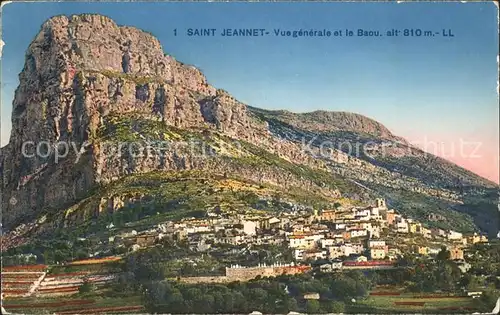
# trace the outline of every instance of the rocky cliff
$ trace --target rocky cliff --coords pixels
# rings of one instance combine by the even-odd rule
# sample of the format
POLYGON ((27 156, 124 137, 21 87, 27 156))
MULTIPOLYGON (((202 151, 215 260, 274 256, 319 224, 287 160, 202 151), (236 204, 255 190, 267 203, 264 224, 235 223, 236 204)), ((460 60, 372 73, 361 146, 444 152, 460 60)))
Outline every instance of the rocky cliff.
MULTIPOLYGON (((12 123, 13 127, 9 144, 2 151, 2 160, 4 199, 4 225, 10 226, 34 215, 44 208, 55 208, 69 204, 86 195, 88 190, 97 183, 110 181, 131 172, 145 172, 157 169, 182 169, 201 168, 203 163, 190 158, 188 153, 181 156, 180 152, 168 152, 169 156, 150 161, 113 154, 101 141, 97 141, 98 132, 110 115, 136 114, 136 118, 159 121, 166 125, 184 129, 195 128, 218 131, 230 137, 264 145, 274 149, 275 140, 270 138, 266 125, 249 115, 246 106, 236 100, 225 91, 212 87, 201 72, 194 67, 182 64, 170 56, 165 55, 158 40, 150 34, 132 27, 119 27, 108 17, 86 14, 71 17, 57 16, 44 23, 41 30, 27 50, 25 66, 20 75, 20 85, 16 91, 13 106, 12 123), (75 155, 71 149, 68 157, 55 163, 56 150, 63 151, 65 144, 85 153, 75 164, 75 155), (42 152, 35 154, 34 149, 43 143, 49 143, 40 146, 42 152), (21 154, 25 148, 28 154, 21 154)), ((305 160, 305 155, 297 151, 290 156, 305 160)))
MULTIPOLYGON (((497 186, 447 162, 438 164, 447 166, 438 169, 405 142, 382 125, 364 116, 347 113, 318 112, 298 114, 283 111, 273 112, 248 107, 223 90, 212 87, 198 69, 184 64, 165 54, 158 40, 149 33, 130 27, 120 26, 105 16, 86 14, 71 17, 57 16, 47 21, 28 48, 25 63, 13 104, 12 131, 9 144, 2 149, 1 165, 3 182, 3 225, 8 229, 36 220, 48 213, 59 219, 61 212, 71 208, 70 214, 61 219, 66 224, 88 219, 102 211, 101 201, 116 198, 105 189, 126 177, 153 172, 183 172, 189 170, 228 175, 290 191, 300 190, 328 201, 343 197, 364 201, 372 195, 384 195, 412 215, 436 211, 455 211, 457 220, 467 229, 475 228, 473 222, 487 230, 491 227, 483 222, 481 212, 466 207, 469 197, 476 200, 497 186), (304 142, 316 137, 332 143, 370 141, 375 143, 370 155, 342 151, 334 146, 325 153, 324 147, 313 141, 310 146, 304 147, 304 142), (94 198, 83 216, 74 208, 87 198, 94 198), (390 146, 393 153, 388 156, 379 154, 377 144, 390 146), (404 204, 408 199, 418 199, 418 203, 404 204), (391 191, 409 193, 404 196, 391 191)), ((484 202, 491 207, 491 199, 484 202)))

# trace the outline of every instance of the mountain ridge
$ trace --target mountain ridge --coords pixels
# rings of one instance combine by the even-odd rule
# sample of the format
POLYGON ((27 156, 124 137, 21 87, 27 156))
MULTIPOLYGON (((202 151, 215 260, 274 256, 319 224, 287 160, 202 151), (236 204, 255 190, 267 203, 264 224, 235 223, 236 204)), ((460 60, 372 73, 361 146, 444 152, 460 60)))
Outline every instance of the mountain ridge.
POLYGON ((333 131, 338 130, 364 132, 384 138, 403 140, 402 138, 394 136, 383 124, 369 117, 362 114, 345 111, 337 111, 317 110, 306 112, 302 112, 298 113, 287 110, 270 110, 249 106, 253 110, 257 112, 265 112, 269 115, 275 116, 286 121, 294 126, 312 131, 333 131))
POLYGON ((109 200, 133 198, 123 191, 118 195, 95 194, 90 203, 79 204, 92 196, 93 191, 106 191, 105 187, 122 179, 157 172, 201 171, 240 177, 264 186, 269 185, 290 191, 297 190, 315 196, 319 207, 327 207, 343 198, 365 203, 375 195, 393 191, 388 203, 403 204, 401 210, 425 217, 426 213, 454 211, 457 219, 445 223, 451 226, 458 223, 465 229, 473 229, 475 223, 481 230, 492 231, 496 222, 488 222, 483 217, 491 212, 492 200, 482 196, 496 188, 475 175, 433 157, 426 159, 380 123, 360 114, 317 111, 310 113, 273 112, 245 105, 223 90, 211 86, 199 69, 184 64, 165 54, 160 43, 153 35, 135 28, 119 26, 109 18, 98 15, 57 16, 48 20, 28 48, 25 66, 20 75, 20 83, 13 102, 12 131, 8 146, 2 147, 3 210, 2 225, 9 229, 31 222, 40 222, 40 218, 51 215, 55 222, 36 224, 38 231, 75 225, 94 219, 104 212, 125 208, 127 203, 109 204, 109 200), (88 143, 88 149, 75 164, 71 153, 59 164, 53 160, 54 154, 44 157, 37 156, 28 158, 20 153, 25 142, 76 143, 78 148, 88 143), (365 144, 371 141, 370 151, 357 154, 343 151, 335 145, 342 142, 365 144), (147 145, 165 142, 178 144, 174 150, 154 148, 154 155, 139 156, 147 145), (485 213, 466 205, 476 199, 489 205, 485 213), (301 140, 319 139, 305 148, 301 140), (333 143, 325 152, 320 141, 333 143), (427 199, 436 199, 435 204, 426 208, 427 199), (399 196, 402 191, 412 198, 399 196), (194 147, 185 146, 196 142, 194 147))

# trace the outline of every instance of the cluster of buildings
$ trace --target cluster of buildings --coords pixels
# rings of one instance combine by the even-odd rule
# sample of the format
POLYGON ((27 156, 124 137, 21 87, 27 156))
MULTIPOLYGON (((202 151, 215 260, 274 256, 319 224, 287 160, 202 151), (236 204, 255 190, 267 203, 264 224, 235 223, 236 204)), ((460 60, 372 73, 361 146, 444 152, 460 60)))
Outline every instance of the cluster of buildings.
POLYGON ((480 242, 487 242, 487 237, 478 234, 464 235, 456 231, 428 228, 419 222, 403 216, 388 208, 384 199, 375 199, 375 206, 346 208, 341 206, 333 210, 314 211, 304 210, 285 212, 276 215, 268 213, 208 213, 207 217, 202 219, 187 218, 176 222, 166 222, 141 233, 130 232, 114 237, 109 241, 118 242, 133 250, 152 245, 165 238, 179 242, 186 242, 193 251, 206 252, 215 246, 276 245, 287 247, 293 252, 294 259, 299 262, 322 259, 333 260, 392 260, 408 252, 424 256, 437 254, 444 245, 450 250, 451 259, 464 260, 464 247, 480 242), (414 241, 420 239, 420 243, 414 241))

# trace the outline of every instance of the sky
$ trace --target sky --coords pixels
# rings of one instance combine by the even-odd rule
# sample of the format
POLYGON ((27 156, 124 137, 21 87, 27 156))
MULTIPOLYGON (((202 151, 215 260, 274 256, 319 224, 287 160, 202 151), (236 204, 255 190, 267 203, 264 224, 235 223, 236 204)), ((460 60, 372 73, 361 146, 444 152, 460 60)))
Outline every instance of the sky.
POLYGON ((194 65, 202 70, 211 85, 228 91, 239 100, 249 105, 270 109, 285 109, 296 112, 323 110, 356 112, 379 121, 397 135, 432 153, 442 156, 489 179, 499 183, 499 111, 497 87, 498 73, 498 10, 493 2, 473 3, 325 3, 161 3, 157 2, 133 3, 54 2, 50 3, 12 3, 2 7, 2 39, 4 43, 1 64, 1 142, 4 146, 9 140, 12 101, 19 74, 23 67, 25 51, 45 20, 55 15, 65 14, 96 13, 107 15, 120 25, 134 26, 153 33, 161 42, 165 52, 185 63, 194 65), (301 38, 266 36, 262 37, 191 37, 186 34, 187 28, 264 28, 272 33, 274 29, 287 30, 312 29, 346 30, 366 30, 417 29, 439 32, 451 30, 455 37, 436 36, 432 37, 317 37, 301 38))

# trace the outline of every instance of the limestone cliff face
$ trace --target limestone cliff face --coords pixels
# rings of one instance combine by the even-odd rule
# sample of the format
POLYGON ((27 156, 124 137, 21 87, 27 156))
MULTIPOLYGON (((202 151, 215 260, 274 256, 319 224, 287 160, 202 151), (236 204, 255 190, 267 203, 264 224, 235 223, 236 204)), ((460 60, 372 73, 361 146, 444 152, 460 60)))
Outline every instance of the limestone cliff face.
MULTIPOLYGON (((251 181, 275 185, 286 190, 299 188, 307 194, 313 192, 329 198, 338 198, 347 191, 352 195, 363 195, 368 189, 366 185, 380 189, 379 196, 389 189, 406 192, 393 198, 406 201, 408 192, 416 192, 424 196, 438 196, 453 206, 464 204, 465 198, 452 182, 465 183, 482 194, 497 186, 449 163, 437 163, 410 147, 380 124, 364 116, 346 113, 314 112, 301 115, 283 111, 274 112, 249 108, 225 91, 211 86, 199 69, 184 64, 165 54, 158 40, 149 33, 130 27, 120 26, 105 16, 85 14, 71 17, 58 16, 46 21, 26 52, 25 65, 19 76, 20 82, 13 103, 11 138, 9 144, 2 149, 0 170, 2 174, 2 222, 4 228, 13 229, 21 223, 32 223, 46 212, 58 213, 73 206, 90 194, 93 188, 112 183, 127 175, 160 171, 198 170, 204 172, 233 174, 251 181), (167 139, 164 129, 154 131, 153 136, 147 139, 140 124, 133 123, 120 127, 107 125, 115 118, 132 116, 170 128, 196 133, 197 137, 205 135, 217 154, 201 156, 188 147, 178 147, 161 155, 140 156, 127 151, 117 154, 120 142, 135 141, 143 144, 167 139), (334 148, 325 150, 324 143, 360 142, 358 138, 373 141, 371 156, 357 156, 334 148), (219 147, 227 139, 241 140, 253 148, 219 147), (389 156, 378 153, 381 149, 389 150, 389 156), (130 133, 136 134, 131 141, 130 133)), ((86 214, 76 213, 62 219, 73 224, 80 219, 87 219, 86 214)), ((97 204, 91 211, 99 212, 101 207, 97 204)), ((46 222, 51 227, 61 222, 46 222)))
POLYGON ((26 52, 24 68, 19 76, 20 84, 15 93, 12 118, 12 131, 9 144, 2 149, 3 201, 3 223, 8 226, 43 209, 56 208, 70 203, 82 195, 99 180, 96 172, 95 151, 99 152, 98 144, 92 144, 77 165, 69 158, 54 163, 54 149, 41 145, 42 152, 33 156, 35 147, 43 141, 53 145, 64 142, 79 149, 87 141, 91 141, 102 124, 103 117, 111 113, 124 113, 135 112, 153 116, 167 124, 181 128, 202 127, 220 130, 232 136, 249 140, 266 135, 265 126, 254 121, 247 115, 246 106, 235 100, 225 92, 209 85, 203 74, 195 67, 184 65, 170 56, 165 55, 158 40, 150 34, 134 28, 117 26, 115 22, 104 16, 86 14, 70 17, 58 16, 46 21, 26 52), (28 156, 22 156, 23 148, 27 150, 28 156))

